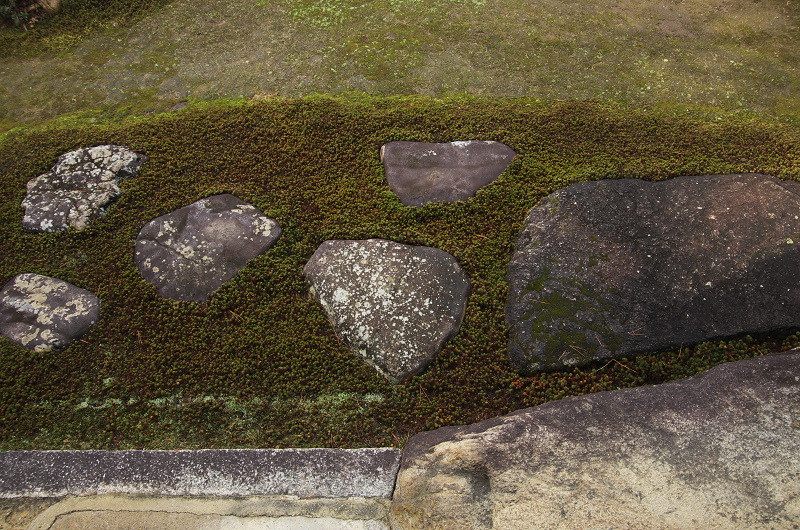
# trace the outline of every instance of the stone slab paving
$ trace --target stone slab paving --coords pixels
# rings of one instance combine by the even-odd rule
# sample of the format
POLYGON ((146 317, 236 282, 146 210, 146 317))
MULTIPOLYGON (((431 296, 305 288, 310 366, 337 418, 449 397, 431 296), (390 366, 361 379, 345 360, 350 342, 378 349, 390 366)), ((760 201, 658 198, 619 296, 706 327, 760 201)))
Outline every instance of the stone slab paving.
POLYGON ((0 497, 59 497, 69 495, 92 495, 114 493, 130 493, 154 495, 204 495, 227 496, 262 495, 295 495, 299 497, 391 497, 400 459, 400 450, 391 448, 366 448, 362 449, 251 449, 148 451, 135 450, 117 451, 18 451, 0 452, 0 497))
POLYGON ((28 528, 32 530, 83 530, 87 528, 127 528, 163 530, 168 529, 234 529, 239 530, 258 529, 281 530, 387 530, 388 499, 347 498, 331 499, 305 499, 289 496, 255 496, 244 498, 226 498, 156 497, 128 495, 103 495, 90 497, 70 497, 45 510, 34 519, 28 528))

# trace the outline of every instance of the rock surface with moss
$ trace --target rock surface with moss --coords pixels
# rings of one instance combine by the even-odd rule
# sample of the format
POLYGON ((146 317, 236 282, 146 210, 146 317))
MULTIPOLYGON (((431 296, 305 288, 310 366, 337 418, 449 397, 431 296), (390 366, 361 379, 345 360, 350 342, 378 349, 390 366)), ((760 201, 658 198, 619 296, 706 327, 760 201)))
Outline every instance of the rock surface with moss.
POLYGON ((372 239, 364 241, 326 241, 317 250, 304 268, 304 273, 311 286, 311 293, 318 299, 340 337, 355 351, 393 383, 400 382, 421 371, 433 361, 445 342, 457 333, 463 319, 470 286, 468 278, 454 258, 442 250, 429 247, 405 245, 385 240, 372 239))
POLYGON ((796 407, 800 396, 800 352, 794 351, 722 365, 695 377, 660 385, 573 397, 462 427, 447 427, 413 437, 405 447, 392 507, 392 529, 533 528, 790 528, 800 519, 800 483, 795 479, 800 472, 800 410, 796 407))
POLYGON ((229 194, 222 194, 203 199, 151 221, 140 232, 136 240, 135 262, 145 280, 156 286, 162 296, 176 300, 203 302, 213 292, 241 271, 249 261, 269 249, 280 236, 281 230, 276 221, 263 215, 261 211, 229 194))
POLYGON ((123 193, 118 183, 137 174, 141 165, 148 158, 125 147, 112 145, 102 145, 78 150, 61 155, 51 171, 27 182, 27 194, 21 205, 25 210, 22 226, 27 230, 41 232, 61 231, 71 228, 82 230, 95 218, 104 214, 108 206, 123 193))
POLYGON ((405 206, 421 206, 429 202, 447 202, 464 201, 475 195, 479 189, 496 180, 514 158, 516 154, 511 148, 501 143, 492 141, 458 141, 447 143, 434 143, 399 141, 386 143, 380 150, 380 158, 384 165, 388 184, 405 206))
POLYGON ((90 292, 62 280, 32 273, 24 273, 16 276, 4 286, 0 294, 0 333, 8 339, 25 348, 37 351, 45 351, 65 347, 75 340, 81 337, 98 318, 100 309, 100 300, 90 292))
POLYGON ((514 367, 525 372, 675 347, 747 333, 768 333, 800 327, 800 184, 756 173, 679 178, 655 184, 632 179, 580 183, 558 191, 530 210, 509 266, 509 296, 505 314, 510 333, 509 356, 514 367))

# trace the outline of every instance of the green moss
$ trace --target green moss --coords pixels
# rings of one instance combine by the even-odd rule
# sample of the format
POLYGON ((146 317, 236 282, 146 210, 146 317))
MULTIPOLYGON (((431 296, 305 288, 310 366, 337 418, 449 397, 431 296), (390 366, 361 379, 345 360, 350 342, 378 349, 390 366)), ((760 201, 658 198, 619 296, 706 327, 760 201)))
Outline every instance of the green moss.
MULTIPOLYGON (((420 430, 476 421, 548 400, 582 393, 684 377, 724 360, 762 354, 771 347, 763 340, 640 356, 633 360, 524 378, 512 370, 506 358, 508 332, 504 323, 507 266, 527 211, 549 194, 579 180, 626 177, 660 180, 687 173, 761 172, 800 179, 800 135, 796 128, 743 116, 720 117, 714 113, 682 115, 669 109, 647 110, 593 102, 537 102, 531 99, 376 97, 353 94, 343 98, 273 99, 253 103, 242 99, 193 104, 179 113, 134 119, 124 113, 75 115, 44 128, 14 130, 0 137, 0 283, 22 272, 37 272, 68 280, 99 295, 102 302, 101 317, 85 336, 60 353, 39 354, 0 340, 0 449, 363 446, 399 445, 420 430), (340 343, 318 304, 308 298, 302 268, 319 244, 330 238, 357 239, 379 237, 440 248, 455 256, 470 277, 472 291, 461 330, 425 372, 401 385, 391 386, 340 343), (133 265, 133 242, 142 226, 153 218, 209 195, 229 191, 278 220, 284 231, 278 243, 200 305, 162 300, 133 265), (150 157, 139 177, 123 182, 124 194, 107 215, 82 232, 34 234, 21 231, 21 204, 27 181, 47 171, 65 151, 103 143, 126 145, 150 157), (504 142, 519 154, 501 178, 468 201, 406 209, 389 190, 377 153, 383 143, 393 140, 453 141, 461 139, 489 139, 504 142)), ((572 286, 581 296, 575 301, 552 295, 549 319, 566 318, 576 310, 605 311, 582 286, 572 286)), ((581 359, 574 333, 566 328, 551 353, 581 359)), ((598 328, 601 341, 613 348, 615 337, 598 328)), ((538 279, 529 288, 541 293, 545 279, 538 279)))

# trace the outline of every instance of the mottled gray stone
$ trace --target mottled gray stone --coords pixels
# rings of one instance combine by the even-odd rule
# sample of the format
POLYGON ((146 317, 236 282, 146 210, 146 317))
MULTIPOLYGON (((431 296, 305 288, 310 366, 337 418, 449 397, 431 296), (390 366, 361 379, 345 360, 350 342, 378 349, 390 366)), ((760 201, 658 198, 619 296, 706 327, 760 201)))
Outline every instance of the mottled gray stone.
POLYGON ((715 528, 761 529, 797 528, 800 521, 800 355, 797 351, 725 364, 692 378, 660 385, 592 394, 556 401, 465 427, 449 427, 413 436, 405 447, 393 501, 391 523, 393 529, 426 529, 634 528, 651 529, 715 528))
POLYGON ((30 231, 49 232, 61 231, 71 227, 81 231, 95 218, 104 214, 108 206, 121 195, 120 181, 137 175, 140 166, 148 158, 124 147, 111 145, 102 145, 78 150, 61 155, 51 171, 27 182, 27 195, 22 203, 25 213, 23 219, 23 228, 30 231))
POLYGON ((10 340, 26 348, 38 351, 45 351, 57 348, 62 348, 83 335, 99 316, 100 302, 98 298, 88 291, 61 280, 31 273, 24 273, 16 276, 5 285, 0 293, 0 333, 10 340))
POLYGON ((736 175, 684 177, 656 183, 630 179, 580 183, 555 192, 529 212, 510 263, 508 277, 510 290, 506 308, 506 319, 510 332, 509 356, 514 367, 524 372, 681 346, 746 333, 766 333, 800 328, 800 183, 782 181, 766 175, 740 174, 736 175))
POLYGON ((115 451, 92 450, 84 451, 18 451, 0 452, 0 498, 19 497, 59 497, 67 495, 90 495, 114 493, 125 493, 155 495, 209 495, 222 496, 265 495, 293 495, 303 497, 391 497, 400 459, 400 450, 392 448, 365 448, 361 449, 249 449, 150 451, 133 450, 115 451))
POLYGON ((399 141, 385 144, 381 149, 380 153, 389 186, 399 197, 402 203, 407 206, 420 206, 430 202, 447 202, 464 201, 474 196, 479 189, 494 181, 512 161, 516 154, 512 149, 501 143, 490 141, 459 141, 448 143, 430 143, 399 141))
POLYGON ((340 338, 390 381, 396 383, 422 371, 432 362, 447 340, 456 334, 462 322, 470 287, 469 280, 454 258, 443 250, 427 247, 406 245, 379 239, 361 241, 333 240, 324 242, 316 251, 304 268, 304 273, 311 286, 311 292, 320 302, 340 338))
POLYGON ((281 230, 276 221, 263 215, 261 211, 229 194, 222 194, 206 198, 155 219, 143 227, 136 240, 135 262, 145 280, 154 285, 162 296, 181 301, 205 301, 209 295, 243 269, 249 260, 263 253, 275 243, 280 236, 281 230))

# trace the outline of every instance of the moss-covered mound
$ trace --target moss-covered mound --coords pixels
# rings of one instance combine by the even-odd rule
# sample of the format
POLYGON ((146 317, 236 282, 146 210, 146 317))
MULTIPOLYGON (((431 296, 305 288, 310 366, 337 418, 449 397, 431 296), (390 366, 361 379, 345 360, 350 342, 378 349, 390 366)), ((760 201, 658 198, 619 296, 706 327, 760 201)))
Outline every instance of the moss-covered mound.
POLYGON ((795 336, 780 344, 751 337, 523 378, 508 367, 503 311, 507 290, 504 274, 526 211, 553 190, 584 180, 628 177, 659 180, 680 175, 761 172, 789 179, 800 179, 800 131, 784 126, 690 109, 654 110, 624 108, 592 102, 534 103, 526 100, 390 98, 310 98, 194 108, 137 122, 86 127, 66 126, 7 134, 0 143, 0 283, 26 271, 57 277, 94 292, 102 300, 101 317, 85 336, 60 352, 35 353, 0 339, 0 449, 48 448, 331 447, 402 445, 412 433, 441 426, 466 423, 566 396, 685 377, 715 364, 795 344, 795 336), (309 298, 301 269, 319 244, 328 239, 358 239, 375 237, 440 248, 457 258, 474 286, 461 330, 423 374, 394 388, 339 341, 317 302, 309 298), (163 300, 141 277, 133 261, 134 239, 145 222, 207 196, 230 192, 278 221, 285 232, 278 242, 202 304, 163 300), (50 169, 60 153, 106 143, 124 145, 150 157, 137 178, 123 182, 124 194, 108 214, 81 232, 38 234, 23 232, 21 203, 27 181, 50 169), (467 202, 404 208, 386 183, 379 157, 379 146, 393 140, 440 142, 471 139, 501 141, 519 154, 503 175, 467 202))

